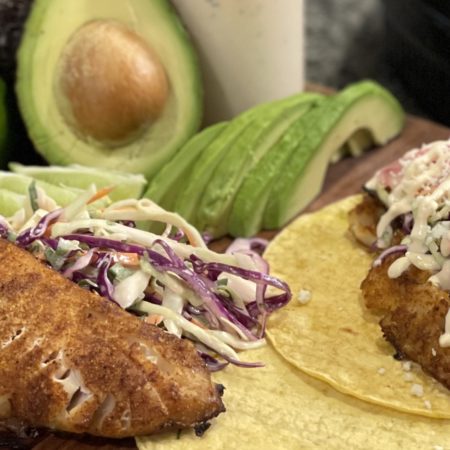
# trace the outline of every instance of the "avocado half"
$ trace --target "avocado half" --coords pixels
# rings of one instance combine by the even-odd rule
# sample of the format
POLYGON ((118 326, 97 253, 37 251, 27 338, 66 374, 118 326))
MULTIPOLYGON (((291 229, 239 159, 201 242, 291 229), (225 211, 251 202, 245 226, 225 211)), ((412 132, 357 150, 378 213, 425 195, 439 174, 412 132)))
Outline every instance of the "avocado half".
POLYGON ((35 0, 29 16, 19 50, 16 88, 20 109, 30 136, 37 150, 49 163, 62 165, 73 163, 143 173, 151 178, 158 170, 198 128, 201 120, 202 102, 201 78, 195 53, 185 31, 167 0, 35 0))

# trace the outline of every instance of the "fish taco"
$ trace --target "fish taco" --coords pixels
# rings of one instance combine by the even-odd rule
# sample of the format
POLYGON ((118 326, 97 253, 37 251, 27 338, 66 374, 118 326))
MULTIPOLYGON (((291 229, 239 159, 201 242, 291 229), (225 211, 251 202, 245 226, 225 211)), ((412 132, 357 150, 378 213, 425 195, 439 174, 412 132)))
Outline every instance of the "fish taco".
MULTIPOLYGON (((293 295, 291 302, 270 317, 267 328, 268 344, 262 348, 246 352, 246 359, 264 361, 264 367, 244 371, 230 366, 214 375, 214 380, 227 386, 224 396, 230 412, 220 421, 213 420, 211 430, 200 439, 190 430, 179 434, 170 433, 136 440, 141 450, 202 448, 209 449, 229 448, 259 449, 264 448, 396 449, 409 448, 446 448, 450 443, 447 431, 450 425, 450 397, 446 386, 435 378, 428 368, 404 346, 397 343, 380 326, 384 322, 382 308, 371 307, 367 286, 376 272, 407 252, 392 247, 408 244, 395 241, 401 237, 393 223, 392 240, 383 250, 377 247, 376 224, 389 207, 371 193, 353 196, 331 205, 316 213, 303 215, 282 231, 269 245, 264 254, 274 276, 280 277, 290 285, 293 295)), ((375 292, 376 284, 372 282, 371 296, 382 299, 396 293, 389 285, 390 279, 375 292)), ((417 277, 417 283, 425 284, 423 274, 410 267, 410 277, 417 277)), ((442 320, 436 327, 441 335, 445 334, 442 320)), ((396 280, 402 291, 404 282, 396 280)), ((403 225, 404 219, 399 217, 398 224, 403 225)), ((409 228, 415 228, 408 217, 409 228)))
POLYGON ((450 286, 449 268, 450 206, 450 143, 441 141, 413 150, 398 160, 377 172, 365 185, 366 194, 345 199, 314 214, 301 217, 276 238, 265 255, 277 274, 289 283, 297 299, 271 320, 268 333, 271 342, 283 357, 308 374, 327 382, 340 391, 366 401, 401 411, 437 418, 450 418, 450 375, 448 334, 450 322, 447 318, 450 304, 448 290, 450 286))

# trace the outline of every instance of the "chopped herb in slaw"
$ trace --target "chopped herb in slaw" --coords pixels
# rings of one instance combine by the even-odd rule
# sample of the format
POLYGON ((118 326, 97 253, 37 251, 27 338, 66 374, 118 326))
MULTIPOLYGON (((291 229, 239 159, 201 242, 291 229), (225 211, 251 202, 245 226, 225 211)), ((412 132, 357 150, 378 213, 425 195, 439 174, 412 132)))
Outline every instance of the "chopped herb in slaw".
POLYGON ((36 185, 30 185, 28 204, 11 218, 0 217, 0 235, 32 253, 54 269, 80 286, 105 297, 131 312, 179 337, 191 339, 210 370, 219 370, 229 363, 247 367, 256 367, 262 364, 241 362, 238 351, 255 348, 265 345, 265 329, 268 315, 290 302, 291 293, 286 283, 270 275, 268 265, 256 250, 262 248, 266 242, 259 240, 239 240, 224 254, 209 249, 198 231, 177 214, 166 211, 148 199, 130 199, 111 203, 108 198, 109 189, 97 191, 94 184, 65 208, 58 207, 36 185), (159 235, 142 229, 142 223, 161 222, 166 227, 159 235))

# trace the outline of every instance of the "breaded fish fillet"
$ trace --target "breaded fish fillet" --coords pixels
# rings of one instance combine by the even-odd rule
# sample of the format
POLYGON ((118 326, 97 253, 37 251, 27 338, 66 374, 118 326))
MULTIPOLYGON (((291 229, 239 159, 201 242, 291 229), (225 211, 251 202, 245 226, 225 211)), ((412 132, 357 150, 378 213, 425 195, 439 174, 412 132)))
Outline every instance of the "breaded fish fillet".
MULTIPOLYGON (((424 291, 423 295, 427 295, 427 289, 434 287, 429 283, 426 283, 431 274, 429 272, 421 271, 412 266, 399 278, 391 278, 387 275, 387 271, 390 265, 394 262, 398 255, 391 255, 385 259, 381 265, 371 268, 367 276, 362 282, 361 287, 366 307, 378 314, 385 314, 395 309, 402 301, 409 300, 411 296, 411 289, 416 286, 416 293, 420 293, 424 291)), ((439 291, 439 289, 433 288, 439 291)))
MULTIPOLYGON (((440 347, 439 338, 444 331, 445 317, 450 306, 449 294, 427 282, 432 273, 426 271, 422 271, 412 266, 398 278, 390 278, 387 273, 389 267, 399 255, 392 255, 385 258, 381 264, 371 268, 367 276, 361 284, 362 293, 366 307, 375 313, 381 315, 380 325, 386 339, 392 344, 399 354, 421 365, 423 369, 450 389, 450 349, 440 347)), ((366 195, 361 203, 349 214, 350 228, 356 239, 367 246, 376 239, 375 228, 380 216, 383 211, 378 200, 366 195)), ((402 233, 397 231, 398 235, 393 239, 399 241, 402 233)))
POLYGON ((352 232, 356 239, 364 245, 370 247, 376 240, 376 227, 378 221, 385 209, 381 203, 373 197, 366 194, 358 205, 350 211, 349 216, 350 231, 352 232))
POLYGON ((383 314, 380 324, 385 337, 401 355, 421 365, 424 370, 450 389, 450 348, 442 348, 439 344, 439 338, 444 330, 445 318, 450 306, 450 298, 448 292, 442 290, 427 282, 430 272, 422 271, 412 267, 397 279, 390 279, 387 274, 388 268, 396 256, 385 259, 382 265, 371 269, 367 277, 362 284, 363 296, 367 307, 383 314))
POLYGON ((212 383, 207 369, 191 343, 177 338, 127 313, 111 302, 85 290, 39 262, 29 253, 4 240, 0 240, 0 420, 7 424, 26 425, 111 437, 120 437, 154 433, 167 428, 178 428, 194 426, 224 411, 219 388, 212 383))

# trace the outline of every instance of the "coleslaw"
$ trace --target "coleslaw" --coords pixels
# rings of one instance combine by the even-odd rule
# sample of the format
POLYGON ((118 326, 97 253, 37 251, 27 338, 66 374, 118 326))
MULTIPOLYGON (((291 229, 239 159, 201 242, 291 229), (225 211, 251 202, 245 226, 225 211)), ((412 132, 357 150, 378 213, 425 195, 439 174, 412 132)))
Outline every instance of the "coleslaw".
POLYGON ((270 275, 268 265, 254 248, 264 246, 263 240, 238 240, 224 254, 211 251, 198 231, 177 214, 166 211, 148 199, 129 199, 113 203, 107 199, 111 189, 96 190, 95 184, 91 186, 71 204, 62 209, 38 187, 31 183, 26 205, 11 217, 0 217, 0 235, 32 253, 38 258, 78 285, 107 298, 121 307, 139 316, 145 321, 164 328, 168 332, 192 341, 210 370, 219 370, 229 363, 247 367, 259 367, 261 363, 242 362, 237 351, 259 347, 265 344, 264 338, 267 319, 271 313, 287 304, 292 296, 287 283, 270 275), (145 230, 154 223, 164 224, 161 234, 145 230))

